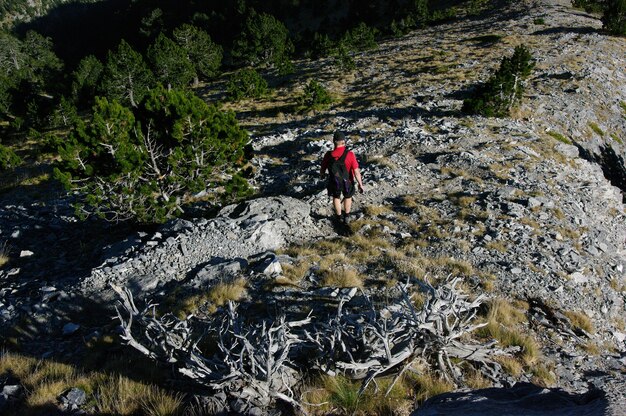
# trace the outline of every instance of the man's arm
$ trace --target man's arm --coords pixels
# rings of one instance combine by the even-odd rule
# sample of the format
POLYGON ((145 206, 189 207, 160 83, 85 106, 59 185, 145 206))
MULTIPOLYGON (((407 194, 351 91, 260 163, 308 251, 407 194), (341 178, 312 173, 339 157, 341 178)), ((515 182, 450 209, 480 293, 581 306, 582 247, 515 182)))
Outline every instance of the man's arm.
POLYGON ((354 171, 354 178, 355 178, 359 188, 360 192, 363 193, 364 191, 363 182, 362 184, 362 179, 359 168, 356 168, 354 171))
POLYGON ((327 152, 324 156, 321 166, 320 171, 320 178, 323 179, 325 178, 326 171, 328 167, 328 154, 327 152))

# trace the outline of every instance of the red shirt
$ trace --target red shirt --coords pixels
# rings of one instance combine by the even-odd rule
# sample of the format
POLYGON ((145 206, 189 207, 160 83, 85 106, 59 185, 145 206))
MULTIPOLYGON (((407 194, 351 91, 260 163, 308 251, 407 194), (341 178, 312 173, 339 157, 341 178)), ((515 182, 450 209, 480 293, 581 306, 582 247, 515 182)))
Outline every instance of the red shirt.
MULTIPOLYGON (((321 172, 325 173, 329 167, 332 158, 336 160, 340 158, 343 154, 345 150, 345 146, 341 146, 331 151, 326 152, 322 162, 321 168, 321 172)), ((352 151, 348 150, 345 160, 345 166, 349 173, 351 182, 354 182, 354 171, 359 168, 358 163, 354 154, 352 151)))

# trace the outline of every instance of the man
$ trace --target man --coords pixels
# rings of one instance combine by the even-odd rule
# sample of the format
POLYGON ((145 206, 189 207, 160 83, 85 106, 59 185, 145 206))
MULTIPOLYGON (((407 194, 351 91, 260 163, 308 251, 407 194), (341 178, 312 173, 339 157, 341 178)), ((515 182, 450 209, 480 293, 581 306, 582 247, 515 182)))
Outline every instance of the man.
POLYGON ((320 177, 324 179, 328 170, 329 176, 327 187, 329 196, 332 197, 335 214, 334 220, 338 223, 342 222, 348 225, 351 209, 352 199, 355 189, 355 182, 358 187, 360 192, 364 192, 361 176, 357 160, 353 152, 346 149, 346 142, 345 135, 340 132, 335 132, 333 137, 334 149, 326 153, 323 159, 320 172, 320 177), (342 194, 343 196, 343 217, 341 198, 342 194))

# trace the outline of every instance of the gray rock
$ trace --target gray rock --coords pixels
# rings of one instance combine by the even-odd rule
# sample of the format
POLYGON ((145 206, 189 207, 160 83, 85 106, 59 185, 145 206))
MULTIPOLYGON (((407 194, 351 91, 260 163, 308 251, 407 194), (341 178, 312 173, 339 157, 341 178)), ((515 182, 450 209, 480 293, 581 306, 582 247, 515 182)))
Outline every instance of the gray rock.
POLYGON ((69 323, 65 324, 62 329, 62 333, 64 336, 68 336, 73 334, 77 332, 80 328, 80 325, 73 323, 69 323))
POLYGON ((205 286, 211 282, 216 280, 233 277, 242 272, 243 269, 247 268, 248 264, 245 259, 236 259, 231 261, 227 261, 218 258, 212 260, 212 263, 205 266, 199 270, 193 279, 191 279, 190 284, 195 287, 201 287, 205 286))
POLYGON ((603 415, 607 405, 607 400, 603 392, 595 390, 582 394, 569 393, 560 389, 547 389, 528 383, 519 383, 510 388, 492 388, 469 391, 465 390, 443 394, 427 400, 412 416, 458 415, 471 416, 499 416, 503 415, 512 416, 568 416, 603 415))
POLYGON ((22 250, 20 253, 20 258, 33 256, 34 254, 35 253, 29 250, 22 250))
POLYGON ((22 386, 20 385, 7 385, 3 386, 2 391, 0 394, 6 398, 11 399, 16 399, 22 396, 24 390, 22 386))
POLYGON ((87 399, 86 392, 79 388, 74 387, 69 390, 61 394, 58 398, 58 400, 63 410, 71 410, 69 411, 77 410, 86 403, 87 399))

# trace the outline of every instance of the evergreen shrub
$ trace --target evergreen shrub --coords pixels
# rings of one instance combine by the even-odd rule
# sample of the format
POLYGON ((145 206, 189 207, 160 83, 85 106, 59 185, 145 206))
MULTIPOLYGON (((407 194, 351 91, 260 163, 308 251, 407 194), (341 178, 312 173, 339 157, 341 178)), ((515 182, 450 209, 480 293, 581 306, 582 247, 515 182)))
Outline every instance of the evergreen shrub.
POLYGON ((473 96, 465 100, 463 104, 463 111, 470 114, 476 114, 491 117, 505 117, 509 115, 511 108, 521 100, 524 88, 524 79, 529 76, 534 65, 530 51, 524 46, 517 46, 512 57, 504 57, 501 62, 499 69, 483 84, 476 89, 473 96))
POLYGON ((238 124, 234 114, 208 104, 188 90, 167 90, 161 86, 151 90, 137 108, 128 108, 117 101, 97 98, 90 120, 78 120, 67 138, 58 148, 62 160, 55 170, 55 175, 68 189, 77 191, 83 195, 83 203, 75 205, 78 214, 88 215, 93 213, 110 220, 133 220, 144 223, 160 223, 184 213, 185 206, 194 202, 201 196, 216 203, 230 201, 249 192, 247 184, 238 174, 246 159, 244 149, 248 141, 248 135, 238 124))
POLYGON ((236 72, 231 76, 227 85, 227 94, 230 99, 234 101, 238 101, 244 98, 259 98, 266 94, 268 90, 268 85, 266 81, 256 70, 249 68, 245 68, 236 72))

